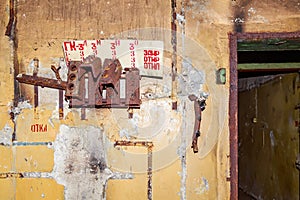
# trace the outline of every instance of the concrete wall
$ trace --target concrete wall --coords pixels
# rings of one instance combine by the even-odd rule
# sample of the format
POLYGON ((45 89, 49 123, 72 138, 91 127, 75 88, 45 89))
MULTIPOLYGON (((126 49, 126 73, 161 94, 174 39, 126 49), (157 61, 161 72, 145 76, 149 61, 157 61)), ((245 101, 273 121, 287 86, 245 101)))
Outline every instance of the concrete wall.
POLYGON ((1 11, 0 87, 3 94, 0 98, 1 121, 0 172, 4 178, 0 179, 0 199, 36 199, 40 198, 57 199, 106 199, 147 199, 147 152, 145 148, 128 147, 113 148, 114 140, 126 139, 126 132, 129 139, 151 140, 154 144, 153 153, 153 172, 152 177, 153 199, 229 199, 229 143, 228 108, 229 84, 217 85, 215 79, 215 71, 221 67, 229 68, 228 32, 239 31, 257 32, 298 31, 300 23, 299 6, 298 1, 206 1, 177 1, 177 64, 178 69, 177 92, 175 99, 178 103, 177 111, 170 109, 173 100, 169 98, 171 87, 171 65, 172 57, 171 34, 171 1, 136 1, 132 0, 116 1, 97 1, 21 0, 17 1, 1 1, 0 7, 1 11), (127 117, 126 110, 104 109, 100 110, 90 109, 87 113, 87 120, 80 120, 80 109, 69 109, 66 102, 64 106, 65 118, 59 121, 57 108, 58 94, 56 90, 39 88, 39 106, 35 112, 33 108, 33 86, 23 85, 14 88, 14 75, 27 72, 33 64, 33 58, 37 57, 40 61, 40 76, 55 77, 49 68, 52 64, 65 66, 63 61, 62 42, 69 39, 130 38, 164 41, 164 80, 141 79, 142 89, 152 88, 156 93, 156 100, 143 99, 142 112, 134 111, 141 123, 133 127, 127 117), (198 154, 194 154, 190 148, 191 138, 194 119, 193 104, 187 98, 188 93, 198 93, 202 91, 209 92, 207 107, 203 114, 198 154), (10 18, 9 6, 15 2, 15 19, 9 37, 4 34, 10 18), (47 125, 47 132, 32 132, 31 126, 35 124, 47 125), (154 123, 146 124, 142 115, 147 112, 154 123), (157 125, 157 117, 163 115, 164 122, 157 125), (13 98, 21 98, 20 104, 14 103, 13 98), (16 137, 15 144, 11 142, 13 132, 16 137), (104 167, 95 168, 93 163, 104 167))

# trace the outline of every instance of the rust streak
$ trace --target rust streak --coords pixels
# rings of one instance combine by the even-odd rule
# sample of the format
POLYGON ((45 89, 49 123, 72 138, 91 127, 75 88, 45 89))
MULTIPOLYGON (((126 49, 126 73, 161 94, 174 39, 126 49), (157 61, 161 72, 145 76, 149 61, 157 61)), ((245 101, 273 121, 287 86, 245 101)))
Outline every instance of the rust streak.
POLYGON ((11 40, 14 34, 13 31, 13 27, 15 20, 15 0, 10 0, 9 7, 10 11, 9 12, 9 21, 6 27, 6 30, 5 35, 11 38, 11 40))

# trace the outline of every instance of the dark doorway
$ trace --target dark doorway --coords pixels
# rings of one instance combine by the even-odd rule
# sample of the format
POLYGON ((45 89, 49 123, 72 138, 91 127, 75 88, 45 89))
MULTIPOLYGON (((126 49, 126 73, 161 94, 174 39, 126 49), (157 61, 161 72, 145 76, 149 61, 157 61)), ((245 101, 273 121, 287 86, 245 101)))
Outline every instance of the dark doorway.
POLYGON ((239 191, 239 199, 245 200, 258 199, 299 199, 299 173, 296 168, 295 163, 299 150, 299 135, 298 131, 299 111, 295 109, 296 105, 300 102, 299 73, 290 73, 288 74, 282 74, 259 76, 244 78, 239 78, 238 109, 238 140, 239 144, 238 151, 239 191))
POLYGON ((230 142, 231 174, 231 199, 299 199, 299 172, 296 166, 296 159, 299 152, 299 110, 295 109, 300 102, 300 83, 299 79, 300 59, 300 32, 295 33, 239 33, 230 35, 230 106, 229 110, 230 142))

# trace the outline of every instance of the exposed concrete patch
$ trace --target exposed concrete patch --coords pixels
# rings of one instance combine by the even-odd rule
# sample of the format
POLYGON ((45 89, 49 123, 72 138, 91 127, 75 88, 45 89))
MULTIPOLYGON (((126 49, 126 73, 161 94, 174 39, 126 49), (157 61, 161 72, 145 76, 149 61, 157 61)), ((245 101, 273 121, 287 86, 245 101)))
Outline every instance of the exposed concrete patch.
POLYGON ((185 58, 182 62, 182 73, 179 77, 178 79, 179 85, 179 89, 178 94, 181 96, 187 96, 191 94, 193 94, 197 96, 202 92, 202 85, 204 84, 205 80, 205 75, 204 71, 200 70, 198 70, 194 67, 192 65, 190 61, 186 59, 185 58))
POLYGON ((105 171, 106 165, 102 131, 99 129, 93 127, 77 128, 73 128, 63 125, 60 127, 60 131, 54 143, 54 151, 55 149, 54 157, 55 165, 53 171, 53 173, 57 182, 65 186, 65 199, 103 199, 105 196, 105 186, 110 174, 105 171), (97 173, 98 171, 102 171, 102 173, 97 173))
POLYGON ((54 160, 55 164, 52 175, 58 183, 65 186, 65 199, 106 199, 106 184, 109 179, 132 178, 132 174, 127 174, 113 173, 107 166, 107 165, 103 131, 99 128, 91 126, 83 127, 69 127, 65 125, 60 126, 60 131, 54 143, 54 160))

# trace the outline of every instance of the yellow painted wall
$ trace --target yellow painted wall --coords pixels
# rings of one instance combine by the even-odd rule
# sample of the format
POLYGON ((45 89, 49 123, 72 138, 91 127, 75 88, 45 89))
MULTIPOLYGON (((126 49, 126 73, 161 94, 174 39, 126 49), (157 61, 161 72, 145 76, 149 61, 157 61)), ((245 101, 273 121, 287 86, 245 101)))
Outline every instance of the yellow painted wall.
MULTIPOLYGON (((299 30, 300 24, 299 5, 293 1, 289 3, 278 1, 216 1, 198 1, 188 0, 184 2, 185 20, 185 46, 178 44, 178 68, 181 73, 181 57, 187 57, 196 69, 203 70, 208 75, 202 88, 210 93, 207 108, 203 114, 202 130, 203 134, 199 141, 201 152, 195 155, 187 143, 186 160, 186 180, 181 179, 182 168, 180 158, 175 156, 178 150, 174 147, 160 155, 160 151, 171 144, 156 136, 156 141, 159 145, 154 147, 155 159, 162 163, 170 157, 171 161, 153 172, 153 199, 229 199, 229 147, 228 108, 229 84, 217 85, 213 75, 218 67, 225 67, 229 73, 229 62, 228 33, 233 31, 237 13, 244 12, 242 22, 243 30, 248 32, 295 31, 299 30), (181 186, 181 181, 186 182, 186 187, 181 186)), ((4 34, 9 18, 9 1, 1 1, 0 74, 0 86, 2 94, 0 98, 0 129, 2 134, 5 126, 14 128, 9 112, 14 96, 13 78, 14 60, 19 62, 19 73, 25 73, 35 56, 40 60, 40 67, 47 73, 52 73, 50 69, 51 64, 58 65, 59 59, 63 56, 62 41, 73 39, 124 38, 131 37, 157 39, 162 30, 168 32, 171 26, 171 2, 156 0, 150 1, 118 0, 98 1, 92 0, 88 1, 20 0, 17 4, 17 23, 16 28, 17 48, 12 48, 12 42, 4 34), (156 27, 150 31, 140 30, 148 27, 156 27), (128 30, 134 30, 129 35, 128 30), (13 57, 15 50, 17 57, 13 57)), ((21 146, 0 146, 0 173, 12 172, 17 173, 27 172, 60 173, 56 166, 69 161, 72 178, 68 175, 69 171, 61 172, 66 174, 63 180, 59 177, 25 178, 21 179, 16 177, 0 179, 0 199, 62 199, 70 194, 83 200, 84 194, 78 192, 89 175, 79 176, 83 169, 85 154, 81 156, 77 143, 88 149, 91 144, 88 139, 58 140, 60 135, 67 134, 66 128, 62 128, 62 124, 68 127, 98 127, 113 142, 119 130, 115 119, 117 115, 114 110, 105 109, 100 111, 91 110, 88 114, 87 120, 81 121, 77 109, 69 110, 65 104, 65 118, 60 121, 55 114, 57 97, 52 90, 50 98, 41 100, 37 113, 27 105, 16 118, 16 134, 18 142, 55 142, 51 145, 21 146), (48 132, 34 133, 30 131, 31 125, 36 123, 47 124, 48 132), (61 160, 54 156, 60 153, 55 145, 68 148, 74 146, 74 152, 67 148, 68 155, 61 160), (65 190, 70 183, 75 191, 65 190), (79 183, 73 185, 74 180, 79 183)), ((147 177, 145 172, 137 173, 133 172, 134 178, 129 180, 108 180, 106 191, 106 199, 147 199, 147 177)), ((167 110, 167 115, 176 120, 181 127, 187 122, 187 131, 193 125, 194 117, 191 103, 186 100, 187 108, 184 116, 181 108, 178 112, 167 110)), ((125 157, 135 156, 134 151, 143 155, 137 160, 129 158, 130 163, 120 164, 130 173, 130 167, 144 166, 143 160, 147 156, 144 148, 132 149, 123 149, 125 157)), ((33 105, 33 87, 21 85, 20 92, 29 105, 33 105)), ((123 154, 114 149, 108 152, 108 159, 112 163, 115 158, 122 158, 123 154)), ((166 51, 166 69, 170 69, 171 51, 166 51)), ((170 131, 170 136, 181 136, 182 128, 174 131, 170 131)), ((177 1, 177 13, 181 12, 181 1, 177 1)), ((185 103, 178 98, 179 108, 185 103)), ((182 32, 181 26, 177 24, 178 32, 182 32)), ((95 192, 94 199, 99 198, 99 193, 95 192)), ((178 40, 181 44, 182 37, 178 33, 178 40)), ((95 187, 94 182, 90 181, 90 187, 95 187)), ((50 89, 45 89, 45 94, 50 93, 50 89)), ((188 138, 192 136, 191 132, 187 132, 188 138)), ((164 46, 170 46, 171 40, 164 46)))
POLYGON ((264 199, 270 199, 278 197, 286 199, 299 199, 299 172, 295 166, 295 161, 299 151, 299 142, 297 139, 299 132, 295 124, 299 119, 299 111, 294 109, 299 101, 299 92, 297 87, 299 78, 297 72, 279 76, 260 86, 252 89, 243 91, 239 93, 239 132, 239 183, 241 195, 250 195, 259 196, 264 199))

